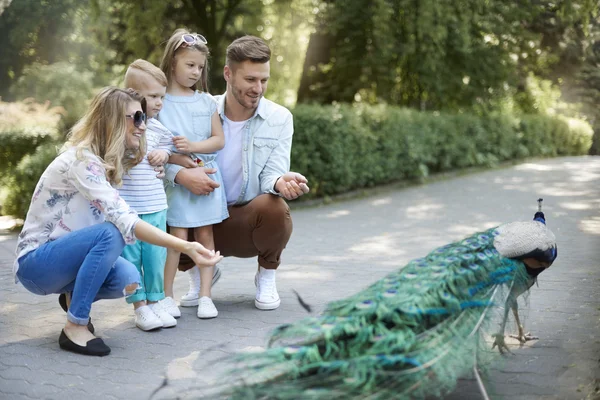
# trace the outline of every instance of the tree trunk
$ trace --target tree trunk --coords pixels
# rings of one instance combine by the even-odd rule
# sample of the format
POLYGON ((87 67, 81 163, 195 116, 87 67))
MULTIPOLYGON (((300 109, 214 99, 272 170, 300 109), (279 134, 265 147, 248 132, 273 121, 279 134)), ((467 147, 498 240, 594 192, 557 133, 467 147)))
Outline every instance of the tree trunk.
POLYGON ((314 86, 320 84, 324 78, 324 74, 319 69, 319 64, 324 64, 329 62, 333 38, 328 34, 322 34, 317 31, 310 36, 309 42, 302 72, 300 84, 298 91, 297 98, 297 103, 307 103, 313 101, 319 102, 323 99, 324 93, 320 90, 316 90, 314 86))

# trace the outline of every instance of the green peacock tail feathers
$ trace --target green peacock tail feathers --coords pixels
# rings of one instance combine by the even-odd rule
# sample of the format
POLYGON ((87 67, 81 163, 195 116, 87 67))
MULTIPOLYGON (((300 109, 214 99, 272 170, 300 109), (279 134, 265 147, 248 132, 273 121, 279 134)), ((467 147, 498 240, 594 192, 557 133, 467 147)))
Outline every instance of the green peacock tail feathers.
POLYGON ((490 320, 489 309, 502 305, 512 285, 525 285, 528 278, 522 262, 500 256, 492 244, 498 231, 494 228, 473 235, 461 241, 435 249, 425 257, 414 260, 353 296, 329 304, 321 315, 278 327, 271 336, 268 348, 263 352, 237 355, 233 360, 235 366, 227 376, 239 379, 221 394, 232 399, 315 399, 348 398, 377 399, 422 397, 447 393, 455 387, 456 381, 473 367, 475 351, 486 323, 490 320))

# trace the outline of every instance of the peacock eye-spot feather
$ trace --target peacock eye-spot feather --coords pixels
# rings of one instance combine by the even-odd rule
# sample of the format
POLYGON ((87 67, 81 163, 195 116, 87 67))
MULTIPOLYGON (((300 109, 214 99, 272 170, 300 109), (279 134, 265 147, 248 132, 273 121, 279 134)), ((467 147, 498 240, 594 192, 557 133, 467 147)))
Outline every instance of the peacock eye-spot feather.
POLYGON ((363 301, 358 303, 354 306, 358 309, 367 309, 375 306, 376 303, 370 300, 365 300, 363 301))
POLYGON ((487 256, 483 253, 477 253, 477 258, 483 261, 487 260, 487 256))

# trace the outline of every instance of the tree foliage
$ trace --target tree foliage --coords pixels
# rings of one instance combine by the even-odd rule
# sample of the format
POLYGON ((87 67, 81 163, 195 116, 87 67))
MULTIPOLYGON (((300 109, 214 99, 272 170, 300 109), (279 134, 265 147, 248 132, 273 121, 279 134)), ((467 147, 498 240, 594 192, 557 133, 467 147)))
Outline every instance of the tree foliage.
MULTIPOLYGON (((105 20, 104 29, 98 30, 97 34, 102 42, 107 43, 114 53, 111 63, 125 65, 137 58, 143 58, 158 65, 162 57, 165 43, 175 29, 185 27, 191 31, 200 33, 206 37, 211 52, 210 71, 210 82, 213 92, 224 91, 223 70, 226 46, 235 38, 247 34, 259 34, 259 28, 265 24, 261 19, 264 8, 263 0, 206 0, 163 2, 148 0, 135 2, 116 0, 92 0, 95 18, 105 20)), ((282 2, 290 4, 288 0, 282 2)))
POLYGON ((0 57, 0 95, 5 96, 10 85, 20 74, 24 67, 33 62, 53 62, 61 57, 66 52, 61 39, 68 35, 72 29, 73 5, 74 1, 70 0, 44 1, 34 0, 13 1, 0 16, 0 48, 2 48, 2 57, 0 57))
POLYGON ((176 28, 185 27, 207 37, 211 51, 211 93, 222 93, 225 84, 222 74, 226 45, 243 34, 255 34, 267 40, 273 51, 269 98, 289 106, 297 102, 348 102, 385 103, 423 110, 486 113, 497 111, 532 113, 557 112, 559 102, 584 105, 579 108, 570 105, 568 113, 584 112, 596 127, 599 86, 597 82, 599 33, 598 0, 277 0, 180 0, 165 2, 146 0, 131 2, 124 0, 4 0, 0 5, 0 45, 4 51, 0 63, 0 96, 5 100, 21 99, 32 93, 40 101, 51 100, 53 105, 63 105, 74 119, 78 111, 69 110, 91 88, 109 84, 121 84, 125 66, 137 58, 144 58, 156 64, 160 62, 166 40, 176 28), (73 85, 82 88, 82 95, 68 97, 64 94, 73 85), (59 77, 67 70, 74 80, 59 77))
POLYGON ((297 101, 328 103, 335 101, 349 102, 360 100, 376 103, 380 101, 422 109, 464 110, 474 107, 493 108, 498 99, 524 91, 529 72, 556 79, 561 77, 560 71, 569 71, 581 64, 583 51, 581 39, 588 35, 587 22, 599 5, 589 0, 538 1, 464 0, 344 0, 340 1, 324 0, 308 48, 297 101), (554 73, 556 64, 560 66, 558 75, 554 73))

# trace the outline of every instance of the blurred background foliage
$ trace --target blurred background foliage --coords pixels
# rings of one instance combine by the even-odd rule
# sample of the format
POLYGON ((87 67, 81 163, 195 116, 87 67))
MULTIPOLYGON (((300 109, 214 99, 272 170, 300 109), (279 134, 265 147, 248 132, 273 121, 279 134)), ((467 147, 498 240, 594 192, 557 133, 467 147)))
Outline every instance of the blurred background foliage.
MULTIPOLYGON (((393 149, 410 167, 405 177, 427 173, 447 164, 453 166, 489 164, 512 157, 541 156, 580 153, 598 154, 600 150, 600 22, 597 0, 246 0, 139 0, 0 0, 0 99, 0 141, 28 148, 8 151, 0 175, 13 177, 20 161, 31 163, 31 157, 45 158, 83 112, 98 87, 121 84, 126 65, 140 57, 159 64, 166 40, 176 28, 184 27, 204 35, 210 44, 211 94, 223 93, 225 83, 222 77, 225 47, 235 38, 247 33, 263 37, 273 49, 269 98, 291 108, 297 120, 293 164, 300 169, 305 151, 336 145, 340 152, 344 147, 331 141, 340 128, 326 123, 329 130, 314 131, 310 126, 324 124, 310 119, 324 113, 344 116, 344 123, 338 125, 364 132, 359 136, 352 132, 358 153, 369 147, 385 154, 393 149), (361 108, 370 116, 385 108, 381 118, 425 130, 422 125, 411 123, 424 117, 429 127, 442 121, 443 129, 430 129, 442 137, 435 142, 436 150, 419 154, 421 146, 399 129, 385 128, 386 135, 380 137, 374 120, 350 123, 361 108), (44 112, 56 120, 52 134, 34 135, 23 127, 23 143, 13 138, 20 132, 1 115, 12 112, 9 103, 19 103, 28 121, 39 121, 40 127, 48 128, 44 112), (546 133, 543 140, 559 140, 543 144, 552 150, 544 151, 526 140, 512 143, 495 138, 502 133, 515 138, 538 132, 518 125, 544 117, 548 127, 567 126, 563 134, 546 133), (472 162, 443 162, 456 159, 467 134, 463 122, 476 131, 479 149, 465 158, 472 162), (573 146, 561 150, 570 131, 577 140, 586 137, 587 148, 573 146), (491 152, 486 149, 493 145, 504 147, 491 152), (378 136, 375 147, 368 146, 378 136), (440 153, 445 148, 452 154, 440 153)), ((329 182, 340 191, 381 182, 364 176, 351 185, 329 182)), ((385 180, 403 179, 382 171, 385 180)), ((354 154, 334 162, 345 164, 354 154)), ((321 168, 333 169, 323 159, 321 168)))

